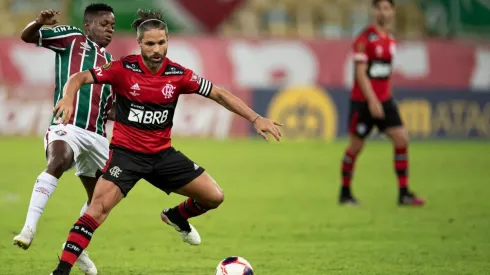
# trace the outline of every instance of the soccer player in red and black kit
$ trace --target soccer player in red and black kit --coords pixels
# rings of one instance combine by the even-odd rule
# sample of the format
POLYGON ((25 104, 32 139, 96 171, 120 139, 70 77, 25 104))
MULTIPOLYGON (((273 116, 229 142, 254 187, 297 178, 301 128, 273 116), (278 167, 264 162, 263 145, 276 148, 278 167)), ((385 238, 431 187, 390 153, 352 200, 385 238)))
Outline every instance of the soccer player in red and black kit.
POLYGON ((235 96, 225 90, 214 85, 209 81, 197 75, 192 71, 166 58, 168 44, 168 29, 159 12, 139 10, 139 18, 133 23, 141 50, 141 55, 131 55, 99 67, 78 73, 70 77, 65 87, 65 97, 53 108, 57 118, 62 113, 62 122, 67 123, 73 111, 73 102, 80 87, 85 84, 98 83, 111 84, 117 98, 116 117, 111 144, 110 157, 96 186, 91 204, 83 216, 75 223, 70 232, 58 266, 52 275, 68 275, 79 254, 88 246, 94 232, 104 221, 112 209, 123 199, 139 180, 143 178, 156 187, 168 193, 173 192, 189 198, 173 208, 163 210, 161 214, 162 220, 176 229, 187 243, 194 245, 200 244, 200 237, 195 228, 188 223, 187 219, 201 215, 221 204, 224 197, 222 190, 205 170, 171 146, 171 128, 178 97, 183 94, 195 93, 209 98, 250 121, 260 135, 267 139, 267 132, 279 141, 281 137, 280 128, 281 124, 260 116, 235 96))
POLYGON ((355 78, 355 84, 352 90, 350 106, 349 123, 350 140, 342 162, 342 184, 339 202, 343 204, 357 204, 357 200, 353 195, 350 188, 355 162, 364 145, 365 140, 374 126, 389 137, 392 141, 394 146, 394 167, 398 178, 399 190, 398 205, 423 205, 425 201, 408 190, 408 135, 403 125, 396 103, 392 97, 390 81, 392 70, 392 62, 396 49, 396 41, 390 32, 395 12, 395 5, 394 0, 373 0, 373 5, 375 17, 375 22, 361 33, 354 42, 355 78))

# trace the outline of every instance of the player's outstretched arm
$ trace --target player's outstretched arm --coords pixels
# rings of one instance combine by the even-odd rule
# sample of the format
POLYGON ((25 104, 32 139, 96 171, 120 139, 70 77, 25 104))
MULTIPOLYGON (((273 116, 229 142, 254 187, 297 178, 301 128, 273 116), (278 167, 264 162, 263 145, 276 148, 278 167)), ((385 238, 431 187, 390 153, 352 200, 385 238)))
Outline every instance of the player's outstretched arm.
POLYGON ((76 73, 70 76, 64 87, 63 92, 63 97, 56 105, 53 110, 53 113, 55 113, 55 120, 62 116, 62 120, 61 123, 65 125, 68 123, 73 113, 73 104, 77 93, 80 89, 82 85, 89 84, 94 84, 94 79, 92 73, 89 71, 81 71, 83 72, 76 73))
POLYGON ((29 43, 38 43, 40 38, 39 31, 44 25, 53 25, 59 22, 55 17, 60 12, 55 10, 52 9, 48 10, 42 10, 36 20, 28 24, 21 34, 21 38, 24 42, 29 43))
POLYGON ((263 118, 249 107, 241 100, 237 97, 231 93, 222 88, 215 86, 214 85, 211 91, 209 97, 227 109, 237 114, 251 122, 252 122, 258 134, 262 136, 266 140, 268 140, 267 132, 268 133, 272 134, 277 141, 279 141, 282 135, 279 126, 284 126, 279 123, 266 118, 263 118))

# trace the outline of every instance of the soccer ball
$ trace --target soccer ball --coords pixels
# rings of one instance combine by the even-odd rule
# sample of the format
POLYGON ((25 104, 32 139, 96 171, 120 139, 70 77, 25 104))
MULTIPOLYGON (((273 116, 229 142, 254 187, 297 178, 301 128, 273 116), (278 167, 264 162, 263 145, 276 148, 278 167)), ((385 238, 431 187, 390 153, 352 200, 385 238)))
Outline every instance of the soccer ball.
POLYGON ((254 275, 254 272, 252 267, 248 261, 241 257, 236 256, 232 256, 225 259, 220 262, 217 267, 215 275, 254 275))

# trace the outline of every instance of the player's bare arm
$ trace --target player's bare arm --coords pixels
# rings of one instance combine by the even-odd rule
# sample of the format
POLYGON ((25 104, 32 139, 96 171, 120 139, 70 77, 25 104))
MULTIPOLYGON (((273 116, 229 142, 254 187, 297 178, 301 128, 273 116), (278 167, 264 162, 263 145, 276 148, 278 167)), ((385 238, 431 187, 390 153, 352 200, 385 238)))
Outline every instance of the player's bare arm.
POLYGON ((227 109, 237 114, 251 122, 252 122, 258 134, 262 136, 265 140, 269 140, 266 133, 272 134, 275 139, 279 141, 282 135, 279 126, 284 126, 279 123, 266 118, 262 117, 250 108, 241 100, 237 97, 231 93, 224 89, 213 85, 209 98, 210 98, 227 109))
POLYGON ((62 121, 61 123, 65 125, 68 124, 70 118, 73 113, 73 104, 77 93, 80 89, 82 85, 91 84, 95 82, 93 77, 90 71, 84 71, 82 72, 76 73, 69 77, 69 78, 63 89, 63 97, 56 105, 53 110, 53 113, 55 113, 55 119, 59 119, 62 114, 62 121))
POLYGON ((384 118, 384 114, 382 106, 380 102, 377 98, 374 92, 367 74, 368 67, 367 63, 363 62, 355 62, 355 78, 358 83, 361 90, 368 103, 370 112, 371 112, 372 116, 379 119, 384 118))
POLYGON ((58 23, 56 16, 60 12, 56 10, 50 9, 41 11, 36 20, 28 24, 22 33, 21 38, 24 42, 29 43, 38 43, 40 37, 39 34, 39 30, 45 25, 53 25, 58 23))

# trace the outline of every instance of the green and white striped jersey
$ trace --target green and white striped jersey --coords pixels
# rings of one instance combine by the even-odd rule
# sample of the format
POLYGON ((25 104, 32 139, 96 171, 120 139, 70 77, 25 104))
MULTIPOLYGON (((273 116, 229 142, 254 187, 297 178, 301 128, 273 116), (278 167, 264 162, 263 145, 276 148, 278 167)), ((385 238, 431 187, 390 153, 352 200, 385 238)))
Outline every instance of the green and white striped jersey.
MULTIPOLYGON (((63 96, 63 88, 69 77, 75 73, 87 70, 91 68, 101 66, 112 61, 112 56, 106 52, 105 48, 101 47, 84 35, 81 30, 73 26, 61 25, 51 28, 42 28, 39 33, 40 35, 38 46, 44 47, 53 50, 56 54, 55 80, 56 82, 54 94, 54 106, 63 96)), ((113 98, 110 85, 93 84, 82 86, 77 96, 74 108, 74 113, 69 123, 92 132, 105 136, 105 126, 107 119, 107 115, 113 104, 113 98)), ((51 121, 51 125, 56 124, 53 117, 51 121)))

